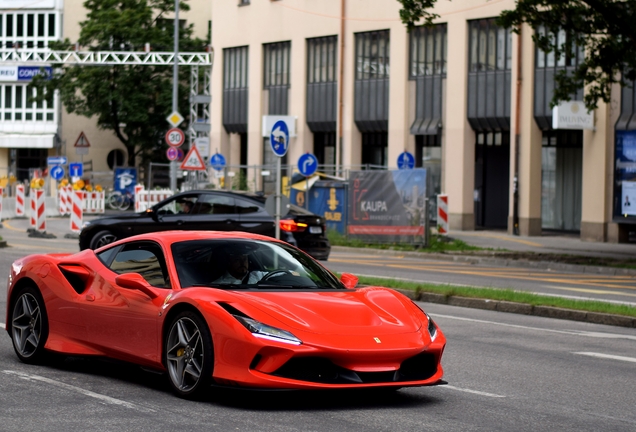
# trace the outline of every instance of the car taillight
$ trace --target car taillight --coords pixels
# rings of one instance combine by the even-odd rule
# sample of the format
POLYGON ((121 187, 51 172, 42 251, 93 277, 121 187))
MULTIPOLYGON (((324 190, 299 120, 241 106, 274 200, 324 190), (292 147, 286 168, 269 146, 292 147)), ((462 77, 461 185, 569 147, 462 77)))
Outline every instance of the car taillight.
POLYGON ((308 225, 304 223, 297 222, 293 220, 289 219, 284 219, 286 220, 280 220, 279 224, 281 229, 284 231, 291 232, 304 232, 308 225))

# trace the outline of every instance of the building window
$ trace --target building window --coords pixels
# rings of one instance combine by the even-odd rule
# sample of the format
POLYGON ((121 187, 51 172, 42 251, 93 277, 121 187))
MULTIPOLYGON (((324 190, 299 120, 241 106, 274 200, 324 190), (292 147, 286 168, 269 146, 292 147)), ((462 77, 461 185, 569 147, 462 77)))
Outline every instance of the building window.
POLYGON ((34 98, 37 94, 37 89, 26 84, 6 84, 0 86, 0 119, 7 121, 25 121, 29 122, 34 121, 56 121, 54 97, 54 93, 50 91, 45 100, 37 102, 30 102, 28 98, 34 98))
MULTIPOLYGON (((535 68, 545 68, 571 66, 577 66, 584 58, 584 47, 578 47, 570 41, 570 37, 563 29, 556 34, 551 32, 546 35, 553 41, 556 39, 559 49, 563 51, 560 55, 558 59, 555 60, 555 51, 546 52, 537 47, 535 48, 536 57, 535 68), (565 50, 567 44, 571 44, 572 48, 569 52, 565 50)), ((547 31, 544 26, 539 26, 536 31, 538 35, 545 36, 547 31)))
POLYGON ((469 72, 475 72, 505 70, 511 70, 512 56, 512 45, 511 30, 498 27, 495 23, 495 18, 489 19, 478 20, 470 22, 470 55, 469 72))
POLYGON ((280 42, 278 43, 264 44, 264 88, 266 89, 276 86, 289 86, 290 51, 291 43, 289 42, 280 42))
POLYGON ((390 30, 356 33, 356 80, 384 79, 389 78, 390 70, 390 30))
POLYGON ((33 12, 4 12, 0 13, 0 48, 12 48, 18 46, 22 48, 46 48, 51 40, 52 41, 60 39, 57 13, 33 12))
POLYGON ((387 164, 388 148, 388 132, 371 132, 369 133, 362 133, 362 159, 363 169, 380 169, 385 168, 387 164))
POLYGON ((248 87, 248 49, 247 45, 242 47, 223 49, 224 61, 224 89, 243 89, 248 87))
POLYGON ((239 6, 243 6, 250 5, 250 0, 239 0, 238 4, 239 6))
POLYGON ((307 79, 308 84, 314 83, 335 82, 337 73, 336 71, 337 51, 337 36, 330 36, 317 38, 307 39, 308 72, 307 79))
POLYGON ((412 30, 410 36, 410 77, 413 78, 421 76, 440 75, 446 76, 447 56, 447 24, 440 24, 432 27, 417 27, 412 30))

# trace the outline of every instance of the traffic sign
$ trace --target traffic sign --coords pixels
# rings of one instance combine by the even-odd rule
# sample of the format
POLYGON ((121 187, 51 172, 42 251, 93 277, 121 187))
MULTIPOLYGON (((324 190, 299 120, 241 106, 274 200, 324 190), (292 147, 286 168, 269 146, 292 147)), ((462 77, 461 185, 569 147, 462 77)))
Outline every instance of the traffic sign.
POLYGON ((318 165, 318 161, 315 155, 310 153, 306 153, 301 156, 298 161, 298 168, 301 174, 306 177, 312 176, 317 170, 318 165))
POLYGON ((69 172, 72 177, 82 177, 83 175, 83 163, 79 162, 81 163, 71 163, 69 166, 69 172))
POLYGON ((285 156, 287 152, 289 145, 289 131, 286 123, 282 120, 277 122, 273 125, 270 137, 270 144, 273 151, 276 156, 281 157, 285 156))
POLYGON ((68 157, 62 156, 50 156, 52 157, 47 157, 47 165, 65 165, 68 163, 67 158, 68 157))
POLYGON ((166 118, 169 123, 175 128, 184 121, 184 119, 179 112, 175 111, 172 113, 166 118))
POLYGON ((83 131, 82 131, 78 137, 74 145, 74 147, 79 148, 86 148, 90 147, 90 144, 86 136, 83 131))
POLYGON ((226 165, 226 161, 225 157, 221 154, 220 153, 216 153, 210 157, 209 162, 210 166, 216 170, 219 171, 223 170, 223 169, 226 165))
POLYGON ((194 146, 190 148, 190 149, 180 167, 183 170, 205 170, 206 168, 202 158, 199 153, 196 147, 194 146))
POLYGON ((65 172, 64 168, 58 165, 52 167, 49 172, 50 176, 55 180, 61 180, 64 176, 65 172))
POLYGON ((167 144, 173 147, 179 147, 183 144, 185 140, 185 136, 184 132, 180 129, 176 128, 172 128, 167 132, 165 136, 165 140, 167 144))
POLYGON ((168 160, 173 161, 178 160, 179 158, 179 152, 181 152, 181 156, 183 156, 183 152, 180 148, 172 147, 171 147, 167 149, 166 153, 168 160))
POLYGON ((413 169, 415 165, 415 159, 413 155, 409 152, 405 151, 398 156, 397 163, 398 167, 400 170, 409 169, 413 169))

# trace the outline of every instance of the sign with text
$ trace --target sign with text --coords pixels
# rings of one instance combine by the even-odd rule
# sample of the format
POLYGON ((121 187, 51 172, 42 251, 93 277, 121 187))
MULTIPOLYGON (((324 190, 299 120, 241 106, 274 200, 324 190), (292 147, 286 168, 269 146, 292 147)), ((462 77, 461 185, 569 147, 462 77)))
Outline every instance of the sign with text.
POLYGON ((51 79, 53 71, 52 67, 28 66, 0 66, 0 81, 5 82, 31 81, 34 77, 43 73, 47 75, 47 78, 51 79))
POLYGON ((594 129, 594 113, 587 111, 585 104, 581 101, 570 101, 566 102, 562 102, 553 108, 553 114, 552 119, 553 125, 553 129, 568 129, 573 130, 594 129))

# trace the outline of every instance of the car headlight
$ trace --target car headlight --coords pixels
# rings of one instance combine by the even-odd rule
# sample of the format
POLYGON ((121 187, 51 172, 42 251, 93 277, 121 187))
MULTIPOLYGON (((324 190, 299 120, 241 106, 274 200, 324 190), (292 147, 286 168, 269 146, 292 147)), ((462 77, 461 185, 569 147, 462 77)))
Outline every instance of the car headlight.
POLYGON ((296 345, 302 344, 302 341, 289 332, 278 328, 267 325, 250 318, 233 314, 232 316, 237 320, 256 337, 269 340, 296 345))
POLYGON ((434 341, 436 337, 437 333, 437 326, 429 315, 425 313, 428 319, 428 331, 431 338, 431 341, 434 341))
POLYGON ((82 230, 83 229, 90 225, 92 223, 89 221, 85 221, 82 226, 82 230))

